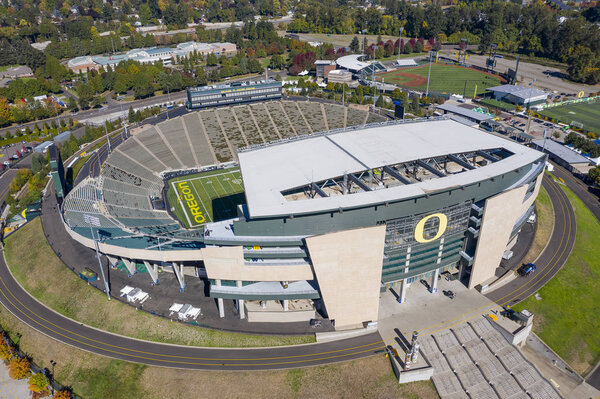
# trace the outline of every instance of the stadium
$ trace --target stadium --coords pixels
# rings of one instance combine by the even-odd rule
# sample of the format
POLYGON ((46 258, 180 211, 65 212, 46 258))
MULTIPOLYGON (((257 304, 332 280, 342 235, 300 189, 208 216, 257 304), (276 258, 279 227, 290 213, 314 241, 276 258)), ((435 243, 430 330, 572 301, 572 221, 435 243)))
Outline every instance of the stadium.
POLYGON ((336 329, 377 321, 380 292, 398 284, 402 303, 412 282, 431 278, 431 290, 435 293, 439 274, 448 271, 455 274, 470 288, 490 282, 506 248, 516 241, 518 232, 531 213, 542 178, 545 154, 443 117, 426 120, 391 121, 367 110, 319 102, 277 100, 204 109, 153 125, 145 125, 131 131, 131 136, 109 154, 98 177, 85 177, 62 201, 63 221, 71 237, 93 250, 96 246, 113 266, 126 268, 131 275, 142 268, 156 284, 161 270, 173 272, 184 291, 187 279, 205 279, 210 288, 206 294, 215 300, 220 316, 224 317, 224 301, 236 301, 240 317, 263 322, 307 321, 318 314, 335 322, 336 329))

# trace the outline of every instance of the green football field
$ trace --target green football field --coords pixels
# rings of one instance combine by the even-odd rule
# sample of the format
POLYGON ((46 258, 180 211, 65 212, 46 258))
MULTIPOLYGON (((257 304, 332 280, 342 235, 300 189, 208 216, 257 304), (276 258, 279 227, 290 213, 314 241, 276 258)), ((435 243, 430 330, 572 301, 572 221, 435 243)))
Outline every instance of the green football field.
POLYGON ((180 221, 188 228, 198 228, 207 223, 231 218, 237 215, 237 205, 245 202, 244 190, 240 171, 236 168, 219 170, 174 178, 168 181, 167 201, 169 206, 180 221))
MULTIPOLYGON (((464 94, 468 97, 473 97, 475 93, 480 94, 484 93, 486 88, 496 86, 502 84, 500 78, 477 70, 457 65, 451 65, 436 63, 431 64, 431 72, 429 80, 429 90, 432 91, 453 94, 464 94)), ((404 68, 379 74, 379 78, 384 78, 386 83, 392 83, 404 87, 418 90, 425 91, 427 87, 427 78, 429 71, 429 64, 416 67, 404 68)))
POLYGON ((560 122, 600 134, 600 102, 593 103, 584 103, 565 105, 546 109, 540 112, 540 114, 556 120, 560 122))

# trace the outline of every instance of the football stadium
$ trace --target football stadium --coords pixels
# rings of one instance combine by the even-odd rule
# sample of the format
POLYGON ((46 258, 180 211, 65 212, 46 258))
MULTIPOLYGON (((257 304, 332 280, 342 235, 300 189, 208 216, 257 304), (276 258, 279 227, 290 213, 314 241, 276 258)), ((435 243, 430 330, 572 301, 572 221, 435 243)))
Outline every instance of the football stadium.
POLYGON ((506 248, 516 241, 518 232, 531 213, 542 178, 545 154, 443 117, 419 120, 393 121, 364 109, 311 101, 275 100, 201 109, 154 125, 145 125, 132 130, 129 138, 110 152, 98 177, 86 177, 62 200, 63 220, 71 238, 105 255, 113 266, 125 267, 132 275, 142 267, 153 282, 158 283, 160 269, 173 273, 184 291, 187 279, 205 279, 210 290, 198 294, 212 297, 221 317, 225 317, 224 301, 236 301, 240 317, 263 322, 307 321, 318 314, 335 322, 336 329, 377 320, 380 292, 397 285, 402 303, 412 282, 430 278, 433 293, 440 273, 451 272, 470 288, 490 282, 506 248))

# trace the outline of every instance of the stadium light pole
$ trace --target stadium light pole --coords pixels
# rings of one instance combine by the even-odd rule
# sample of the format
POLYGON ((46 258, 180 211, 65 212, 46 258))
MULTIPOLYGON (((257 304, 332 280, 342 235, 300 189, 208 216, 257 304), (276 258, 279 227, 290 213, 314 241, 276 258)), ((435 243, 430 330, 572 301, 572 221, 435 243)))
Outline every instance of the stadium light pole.
POLYGON ((107 140, 108 148, 108 152, 111 153, 111 148, 110 139, 108 135, 107 126, 107 121, 105 121, 104 125, 105 129, 105 133, 107 140))
POLYGON ((426 97, 428 97, 429 85, 430 78, 431 66, 431 57, 432 53, 430 50, 429 55, 429 66, 427 82, 426 93, 426 97))
POLYGON ((95 248, 98 262, 104 284, 107 298, 110 302, 110 292, 108 283, 103 269, 101 260, 99 252, 99 248, 98 243, 94 235, 92 225, 99 227, 101 226, 99 218, 88 214, 84 213, 84 220, 89 224, 91 233, 95 248))
POLYGON ((404 28, 405 27, 400 27, 399 30, 399 39, 398 44, 399 42, 398 51, 398 59, 399 59, 401 52, 401 47, 402 35, 404 28))

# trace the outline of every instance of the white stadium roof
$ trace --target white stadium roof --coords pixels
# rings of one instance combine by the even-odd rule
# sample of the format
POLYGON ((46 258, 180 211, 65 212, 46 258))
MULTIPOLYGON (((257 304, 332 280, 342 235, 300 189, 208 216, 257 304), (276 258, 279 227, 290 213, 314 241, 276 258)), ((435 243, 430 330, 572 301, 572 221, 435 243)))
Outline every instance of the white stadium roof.
POLYGON ((449 119, 439 119, 427 121, 384 125, 357 130, 327 134, 240 152, 239 159, 250 217, 300 214, 357 207, 372 203, 379 203, 418 196, 452 187, 470 184, 514 170, 533 162, 542 157, 542 153, 503 138, 474 129, 449 119), (281 192, 347 174, 395 164, 440 156, 496 148, 504 148, 515 155, 483 167, 452 175, 411 184, 394 186, 385 189, 306 200, 287 200, 281 192))
POLYGON ((355 72, 359 71, 369 66, 371 64, 368 62, 360 61, 360 58, 364 58, 364 55, 356 54, 351 55, 343 56, 336 60, 337 65, 342 68, 355 72))

